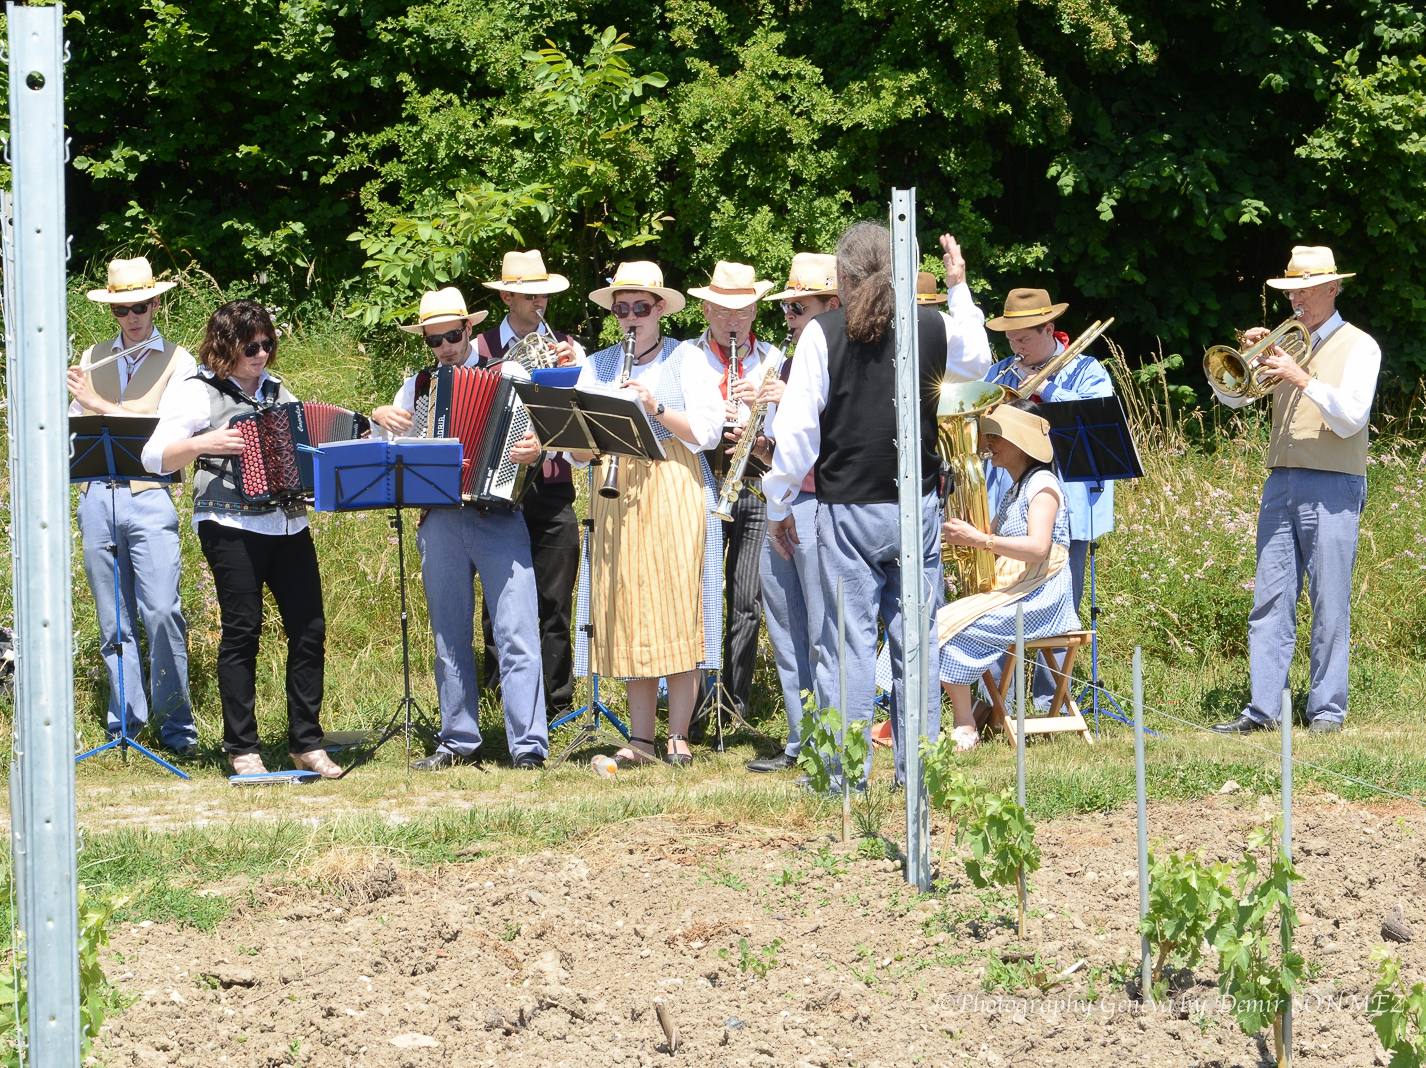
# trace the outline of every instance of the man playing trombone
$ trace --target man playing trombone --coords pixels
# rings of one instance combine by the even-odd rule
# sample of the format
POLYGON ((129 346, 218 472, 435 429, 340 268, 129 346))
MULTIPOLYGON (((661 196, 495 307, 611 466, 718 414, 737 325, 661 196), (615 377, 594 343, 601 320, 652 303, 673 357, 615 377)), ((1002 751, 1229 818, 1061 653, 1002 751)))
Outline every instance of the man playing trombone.
MULTIPOLYGON (((1347 711, 1351 592, 1360 514, 1365 502, 1369 417, 1381 361, 1380 346, 1362 330, 1345 322, 1334 306, 1346 274, 1337 272, 1331 248, 1295 246, 1284 278, 1269 279, 1267 285, 1286 291, 1296 320, 1311 338, 1300 362, 1276 344, 1249 369, 1272 395, 1272 424, 1267 459, 1270 471, 1259 512, 1254 603, 1248 623, 1251 702, 1236 719, 1213 727, 1221 733, 1240 734, 1280 725, 1281 702, 1296 641, 1296 609, 1305 572, 1313 615, 1307 714, 1313 734, 1340 730, 1347 711)), ((1208 378, 1218 400, 1235 409, 1252 402, 1262 393, 1208 378)), ((1244 333, 1247 346, 1263 340, 1270 332, 1258 327, 1244 333)))

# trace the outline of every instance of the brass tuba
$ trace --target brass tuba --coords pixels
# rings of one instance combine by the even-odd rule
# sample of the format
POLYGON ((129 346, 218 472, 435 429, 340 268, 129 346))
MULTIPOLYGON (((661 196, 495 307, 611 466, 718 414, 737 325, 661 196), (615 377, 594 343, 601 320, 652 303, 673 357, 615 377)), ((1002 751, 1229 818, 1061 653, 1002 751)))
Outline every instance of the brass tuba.
POLYGON ((1299 365, 1311 352, 1311 334, 1295 316, 1280 324, 1264 337, 1246 349, 1238 349, 1228 345, 1216 345, 1207 349, 1203 361, 1204 374, 1220 393, 1231 398, 1257 399, 1269 393, 1277 384, 1275 377, 1263 375, 1264 369, 1257 361, 1275 346, 1282 347, 1299 365))
MULTIPOLYGON (((984 468, 979 453, 979 417, 994 406, 1006 401, 1010 391, 1005 386, 982 381, 942 384, 937 414, 938 426, 937 451, 950 468, 944 505, 946 513, 969 523, 988 535, 991 521, 984 468)), ((985 549, 966 546, 943 546, 942 561, 955 561, 959 586, 965 593, 979 593, 995 589, 996 563, 994 554, 985 549)))

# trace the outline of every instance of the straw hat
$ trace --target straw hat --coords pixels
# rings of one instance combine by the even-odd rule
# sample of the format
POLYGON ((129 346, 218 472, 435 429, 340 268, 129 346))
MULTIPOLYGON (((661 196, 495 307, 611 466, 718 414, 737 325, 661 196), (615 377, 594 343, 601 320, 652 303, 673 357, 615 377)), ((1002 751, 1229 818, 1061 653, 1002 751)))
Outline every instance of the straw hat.
POLYGON ((589 294, 589 299, 598 306, 608 309, 612 307, 616 291, 647 291, 655 294, 667 303, 666 314, 675 314, 686 307, 686 300, 682 292, 664 287, 661 267, 650 261, 633 261, 617 265, 615 275, 610 284, 589 294))
POLYGON ((688 295, 733 310, 743 309, 761 300, 774 286, 773 281, 756 281, 756 271, 752 266, 724 261, 717 261, 708 286, 689 288, 688 295))
POLYGON ((415 334, 424 334, 424 326, 465 321, 473 327, 488 317, 487 310, 468 313, 463 295, 456 287, 448 287, 442 290, 424 293, 421 299, 417 324, 399 326, 402 331, 415 334))
POLYGON ((1011 290, 1005 301, 1003 315, 985 322, 985 328, 1002 332, 1036 327, 1055 320, 1069 307, 1068 303, 1052 303, 1049 293, 1044 289, 1017 288, 1011 290))
POLYGON ((88 297, 91 301, 113 304, 125 304, 142 303, 175 287, 177 283, 170 281, 155 281, 150 263, 146 257, 142 256, 130 259, 109 262, 107 273, 107 288, 88 291, 88 297))
POLYGON ((498 291, 532 294, 551 294, 561 292, 569 288, 569 280, 562 275, 549 273, 546 268, 540 250, 531 250, 526 252, 512 251, 505 254, 502 263, 502 277, 500 281, 488 281, 481 284, 498 291))
POLYGON ((1049 424, 1044 418, 1002 403, 980 417, 980 433, 997 435, 1011 442, 1032 458, 1041 462, 1050 462, 1054 455, 1049 436, 1049 424))
POLYGON ((836 267, 836 257, 832 255, 811 253, 797 253, 793 258, 789 273, 787 287, 784 291, 766 296, 770 300, 793 300, 799 297, 829 297, 838 294, 836 267))
POLYGON ((921 306, 942 304, 948 302, 948 294, 938 293, 939 283, 935 276, 929 272, 922 271, 918 273, 916 289, 916 303, 921 306))
POLYGON ((1311 287, 1331 281, 1354 277, 1355 273, 1338 273, 1332 250, 1324 246, 1295 246, 1284 277, 1269 279, 1266 284, 1280 290, 1292 290, 1311 287))

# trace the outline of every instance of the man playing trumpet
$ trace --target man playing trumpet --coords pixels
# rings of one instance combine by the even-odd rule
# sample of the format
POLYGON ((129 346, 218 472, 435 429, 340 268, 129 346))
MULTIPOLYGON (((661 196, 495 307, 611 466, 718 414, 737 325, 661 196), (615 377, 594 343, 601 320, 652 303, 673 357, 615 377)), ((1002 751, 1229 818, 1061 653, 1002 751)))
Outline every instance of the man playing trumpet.
MULTIPOLYGON (((1270 468, 1259 513, 1254 601, 1248 625, 1251 687, 1250 705, 1234 720, 1214 726, 1219 733, 1240 734, 1277 726, 1296 639, 1296 609, 1305 572, 1313 615, 1307 714, 1313 734, 1340 730, 1347 711, 1350 603, 1360 513, 1365 503, 1368 421, 1381 361, 1379 345, 1362 330, 1345 322, 1334 306, 1346 274, 1338 273, 1331 248, 1296 246, 1284 277, 1268 280, 1268 285, 1286 292, 1295 316, 1311 336, 1311 349, 1300 364, 1276 345, 1260 358, 1258 375, 1272 383, 1272 424, 1267 461, 1270 468)), ((1229 407, 1241 408, 1256 397, 1230 395, 1209 378, 1216 397, 1229 407)), ((1261 327, 1244 332, 1244 342, 1250 345, 1270 333, 1261 327)))

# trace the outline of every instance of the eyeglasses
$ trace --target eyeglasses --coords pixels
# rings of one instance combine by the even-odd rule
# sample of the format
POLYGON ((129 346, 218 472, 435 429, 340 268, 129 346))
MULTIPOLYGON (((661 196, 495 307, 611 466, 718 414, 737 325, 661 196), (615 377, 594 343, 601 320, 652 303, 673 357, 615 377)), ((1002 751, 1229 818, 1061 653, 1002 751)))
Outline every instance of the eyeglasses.
POLYGON ((114 316, 119 318, 123 318, 132 313, 140 316, 146 313, 153 302, 150 301, 131 305, 110 305, 111 311, 114 316))
POLYGON ((273 339, 269 338, 265 338, 260 341, 254 341, 247 343, 244 347, 243 352, 244 356, 250 358, 255 357, 261 351, 265 354, 271 354, 275 348, 275 343, 273 339))
POLYGON ((619 302, 612 305, 611 310, 616 317, 622 319, 632 316, 636 318, 646 318, 651 314, 654 308, 654 304, 647 301, 636 301, 632 305, 626 302, 619 302))
POLYGON ((802 316, 808 311, 808 307, 800 302, 796 301, 782 301, 780 304, 781 308, 785 314, 791 314, 795 316, 802 316))
POLYGON ((462 340, 465 335, 465 327, 434 335, 424 335, 425 345, 434 350, 444 343, 455 344, 462 340))

